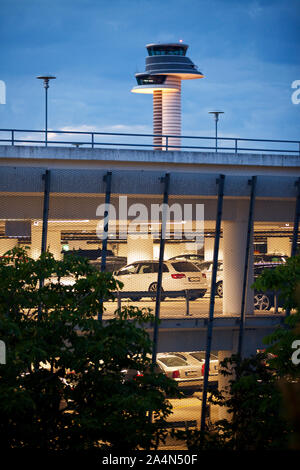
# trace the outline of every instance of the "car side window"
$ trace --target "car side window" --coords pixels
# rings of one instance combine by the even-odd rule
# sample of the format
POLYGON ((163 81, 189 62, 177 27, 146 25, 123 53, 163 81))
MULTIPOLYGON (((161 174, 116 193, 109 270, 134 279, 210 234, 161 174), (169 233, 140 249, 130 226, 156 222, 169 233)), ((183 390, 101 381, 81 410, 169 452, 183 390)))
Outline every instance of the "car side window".
POLYGON ((152 268, 152 264, 150 263, 146 263, 144 264, 140 264, 138 271, 138 274, 148 274, 153 272, 152 268))
POLYGON ((136 264, 133 264, 126 266, 120 270, 119 269, 118 276, 122 275, 131 274, 135 274, 137 271, 138 265, 136 264))
MULTIPOLYGON (((158 268, 159 264, 157 263, 153 263, 153 271, 154 273, 158 273, 158 268)), ((169 270, 166 264, 164 263, 162 268, 162 272, 169 272, 169 270)))

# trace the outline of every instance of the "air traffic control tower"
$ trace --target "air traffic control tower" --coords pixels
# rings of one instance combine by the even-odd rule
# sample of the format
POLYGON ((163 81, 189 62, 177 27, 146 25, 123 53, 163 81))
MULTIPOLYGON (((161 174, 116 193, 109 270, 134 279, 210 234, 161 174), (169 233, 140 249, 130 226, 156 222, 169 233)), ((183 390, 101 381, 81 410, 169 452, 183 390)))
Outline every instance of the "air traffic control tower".
MULTIPOLYGON (((146 46, 148 53, 145 72, 136 74, 137 84, 131 91, 137 93, 144 93, 153 94, 153 134, 161 134, 178 136, 175 138, 168 138, 168 145, 171 151, 179 148, 181 144, 181 80, 202 78, 203 75, 186 55, 188 45, 181 43, 167 43, 165 44, 150 44, 146 46)), ((153 142, 154 148, 159 150, 165 149, 166 139, 161 137, 154 137, 153 142)))

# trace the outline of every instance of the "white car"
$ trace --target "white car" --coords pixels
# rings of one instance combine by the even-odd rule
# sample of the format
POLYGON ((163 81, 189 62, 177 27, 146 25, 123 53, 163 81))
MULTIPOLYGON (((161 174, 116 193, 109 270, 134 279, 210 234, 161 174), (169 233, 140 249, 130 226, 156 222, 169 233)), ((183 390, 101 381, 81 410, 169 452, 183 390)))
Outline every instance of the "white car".
MULTIPOLYGON (((199 268, 201 272, 206 274, 207 279, 210 289, 211 283, 212 269, 213 265, 213 261, 206 261, 202 262, 194 261, 192 262, 199 268)), ((218 261, 217 275, 216 280, 216 293, 219 297, 223 297, 223 263, 222 261, 218 261)))
MULTIPOLYGON (((162 300, 168 295, 163 292, 174 291, 180 291, 177 296, 181 297, 185 295, 184 291, 188 290, 190 301, 204 296, 208 288, 207 279, 205 273, 201 273, 195 264, 187 261, 168 260, 163 262, 162 287, 162 300)), ((159 261, 137 261, 126 266, 114 273, 115 277, 124 284, 122 291, 132 293, 129 297, 134 300, 140 299, 139 292, 148 292, 153 293, 153 300, 157 289, 158 265, 159 261)))

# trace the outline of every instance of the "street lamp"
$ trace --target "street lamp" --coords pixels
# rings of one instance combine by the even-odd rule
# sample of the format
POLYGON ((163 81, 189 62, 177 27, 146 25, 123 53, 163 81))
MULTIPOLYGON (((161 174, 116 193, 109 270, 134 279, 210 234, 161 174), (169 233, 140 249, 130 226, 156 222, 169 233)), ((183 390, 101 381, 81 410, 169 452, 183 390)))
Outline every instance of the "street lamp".
POLYGON ((216 152, 217 154, 218 146, 218 125, 219 115, 225 113, 221 111, 212 111, 208 113, 211 114, 213 114, 215 118, 215 146, 216 152))
POLYGON ((52 79, 56 79, 56 77, 54 76, 49 75, 47 76, 39 76, 35 78, 42 80, 43 80, 44 84, 45 92, 45 146, 47 146, 48 142, 48 135, 47 137, 48 129, 48 95, 49 81, 52 79))

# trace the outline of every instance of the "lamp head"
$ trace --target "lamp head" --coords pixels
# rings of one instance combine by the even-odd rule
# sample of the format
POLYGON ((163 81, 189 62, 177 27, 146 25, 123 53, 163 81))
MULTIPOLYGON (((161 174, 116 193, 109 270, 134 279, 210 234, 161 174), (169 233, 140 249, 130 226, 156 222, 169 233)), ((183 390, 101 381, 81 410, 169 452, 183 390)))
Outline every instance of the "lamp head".
POLYGON ((221 111, 212 111, 210 112, 209 113, 209 114, 213 114, 215 118, 215 121, 218 121, 219 119, 219 115, 225 113, 221 111))
POLYGON ((41 76, 37 76, 36 78, 44 81, 44 86, 45 88, 49 88, 49 81, 52 79, 56 79, 56 77, 55 76, 47 75, 43 75, 41 76))

